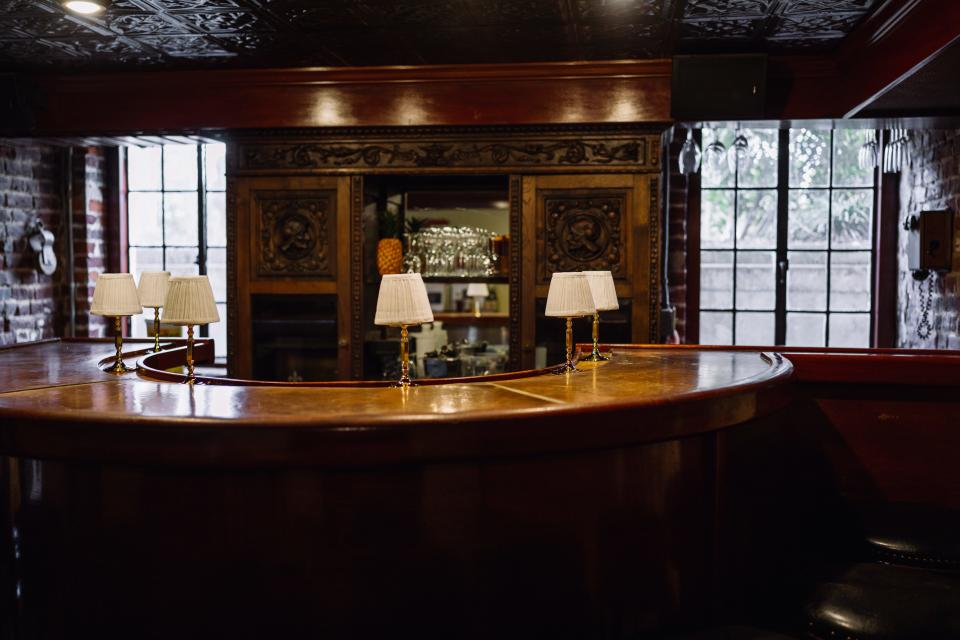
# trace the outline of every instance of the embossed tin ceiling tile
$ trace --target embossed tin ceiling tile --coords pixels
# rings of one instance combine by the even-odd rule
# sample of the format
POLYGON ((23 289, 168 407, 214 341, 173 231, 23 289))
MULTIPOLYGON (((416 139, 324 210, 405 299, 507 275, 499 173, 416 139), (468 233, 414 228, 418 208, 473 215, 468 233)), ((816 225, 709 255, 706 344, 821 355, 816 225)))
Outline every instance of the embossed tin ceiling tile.
POLYGON ((0 18, 0 29, 6 30, 11 29, 26 35, 38 37, 58 37, 71 36, 77 34, 90 34, 92 29, 82 22, 63 15, 43 12, 32 14, 0 18))
POLYGON ((137 42, 142 43, 157 50, 166 56, 174 58, 232 57, 236 54, 221 47, 216 41, 206 36, 146 36, 134 38, 137 42))
POLYGON ((226 33, 252 31, 256 29, 265 30, 272 30, 269 24, 259 18, 254 12, 246 11, 222 11, 218 12, 192 13, 170 13, 170 17, 174 18, 180 22, 189 25, 199 31, 209 33, 226 33))
POLYGON ((115 32, 126 35, 158 35, 191 34, 191 30, 175 20, 160 13, 131 13, 117 14, 112 12, 106 19, 106 25, 115 32))
POLYGON ((77 56, 68 50, 46 41, 31 39, 0 41, 0 57, 16 61, 30 61, 33 66, 48 66, 54 63, 76 60, 77 56))
POLYGON ((193 10, 229 9, 242 7, 240 2, 236 0, 139 0, 162 11, 193 10))
POLYGON ((762 34, 766 26, 766 20, 760 19, 740 19, 736 20, 684 20, 681 27, 681 37, 685 39, 711 40, 744 39, 753 39, 762 34))
POLYGON ((783 9, 782 14, 789 15, 808 13, 857 12, 866 13, 872 9, 878 0, 788 0, 783 9))
MULTIPOLYGON (((372 2, 368 0, 357 0, 350 12, 365 25, 385 27, 406 25, 427 26, 471 26, 477 15, 483 14, 472 0, 433 0, 429 2, 410 0, 395 2, 372 2)), ((475 0, 481 4, 486 0, 475 0)))
POLYGON ((763 17, 768 16, 776 5, 774 0, 688 0, 684 7, 684 18, 702 18, 725 19, 733 17, 763 17))
POLYGON ((776 24, 771 35, 779 36, 842 37, 852 30, 857 23, 863 18, 863 14, 835 14, 808 15, 785 17, 776 24))
POLYGON ((577 21, 607 20, 612 18, 621 19, 662 18, 668 15, 665 10, 669 11, 674 4, 674 0, 576 0, 574 7, 577 21))

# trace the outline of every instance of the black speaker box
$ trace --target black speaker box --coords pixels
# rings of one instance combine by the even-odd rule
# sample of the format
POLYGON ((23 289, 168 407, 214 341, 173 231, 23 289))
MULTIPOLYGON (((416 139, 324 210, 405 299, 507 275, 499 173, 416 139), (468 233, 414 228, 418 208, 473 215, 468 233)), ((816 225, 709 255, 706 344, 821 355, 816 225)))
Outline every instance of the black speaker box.
POLYGON ((673 57, 671 108, 672 119, 679 121, 710 121, 763 119, 765 114, 767 59, 765 54, 744 55, 682 55, 673 57))
POLYGON ((9 135, 16 134, 23 135, 33 128, 35 120, 32 110, 32 105, 36 104, 36 93, 31 86, 20 77, 11 73, 0 73, 0 132, 9 135))

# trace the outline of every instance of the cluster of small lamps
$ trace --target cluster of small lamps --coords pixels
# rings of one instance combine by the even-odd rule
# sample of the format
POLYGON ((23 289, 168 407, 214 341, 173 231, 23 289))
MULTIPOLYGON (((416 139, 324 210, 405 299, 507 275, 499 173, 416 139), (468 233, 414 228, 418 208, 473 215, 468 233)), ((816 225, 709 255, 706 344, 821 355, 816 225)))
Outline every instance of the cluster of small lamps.
POLYGON ((97 279, 90 313, 114 318, 116 354, 115 361, 109 372, 120 375, 131 370, 122 360, 122 318, 140 314, 144 308, 152 308, 154 312, 154 351, 160 351, 159 333, 160 322, 187 327, 187 383, 192 384, 196 382, 193 357, 194 337, 194 326, 214 323, 220 320, 211 286, 207 276, 171 276, 170 272, 146 272, 141 275, 138 287, 130 273, 103 273, 97 279))
MULTIPOLYGON (((589 271, 585 272, 557 272, 552 275, 545 311, 545 316, 562 318, 566 320, 565 344, 566 356, 564 364, 557 369, 557 373, 578 372, 572 341, 572 319, 593 316, 593 350, 586 360, 596 362, 608 360, 599 350, 599 312, 620 308, 611 271, 589 271)), ((396 386, 407 387, 411 385, 409 374, 409 346, 408 327, 433 322, 434 318, 423 280, 419 273, 384 275, 380 287, 375 318, 375 325, 400 327, 401 333, 401 377, 396 386)), ((480 297, 479 286, 474 295, 480 297)))

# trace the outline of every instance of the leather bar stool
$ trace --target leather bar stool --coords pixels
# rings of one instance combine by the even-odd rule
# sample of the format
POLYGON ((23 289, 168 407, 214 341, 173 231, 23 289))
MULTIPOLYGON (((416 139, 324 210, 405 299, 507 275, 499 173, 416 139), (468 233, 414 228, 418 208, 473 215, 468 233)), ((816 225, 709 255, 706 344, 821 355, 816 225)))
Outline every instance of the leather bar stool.
POLYGON ((852 640, 879 640, 960 638, 960 513, 907 504, 866 505, 860 508, 867 562, 857 562, 825 570, 804 607, 809 631, 816 638, 840 638, 852 640))

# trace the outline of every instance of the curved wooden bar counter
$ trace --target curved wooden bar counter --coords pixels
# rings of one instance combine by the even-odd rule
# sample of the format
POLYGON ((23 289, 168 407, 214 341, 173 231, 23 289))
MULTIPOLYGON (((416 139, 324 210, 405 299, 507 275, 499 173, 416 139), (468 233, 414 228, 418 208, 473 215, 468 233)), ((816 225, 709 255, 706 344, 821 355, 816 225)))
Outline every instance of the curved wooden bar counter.
POLYGON ((111 348, 102 342, 52 342, 0 351, 0 452, 4 456, 3 613, 13 637, 376 637, 416 635, 428 637, 621 637, 707 619, 713 603, 718 487, 718 434, 762 421, 787 403, 791 364, 775 353, 709 350, 615 350, 611 361, 568 375, 537 372, 400 389, 350 384, 307 385, 177 384, 162 369, 182 362, 182 347, 146 358, 140 375, 112 376, 98 367, 111 348))

